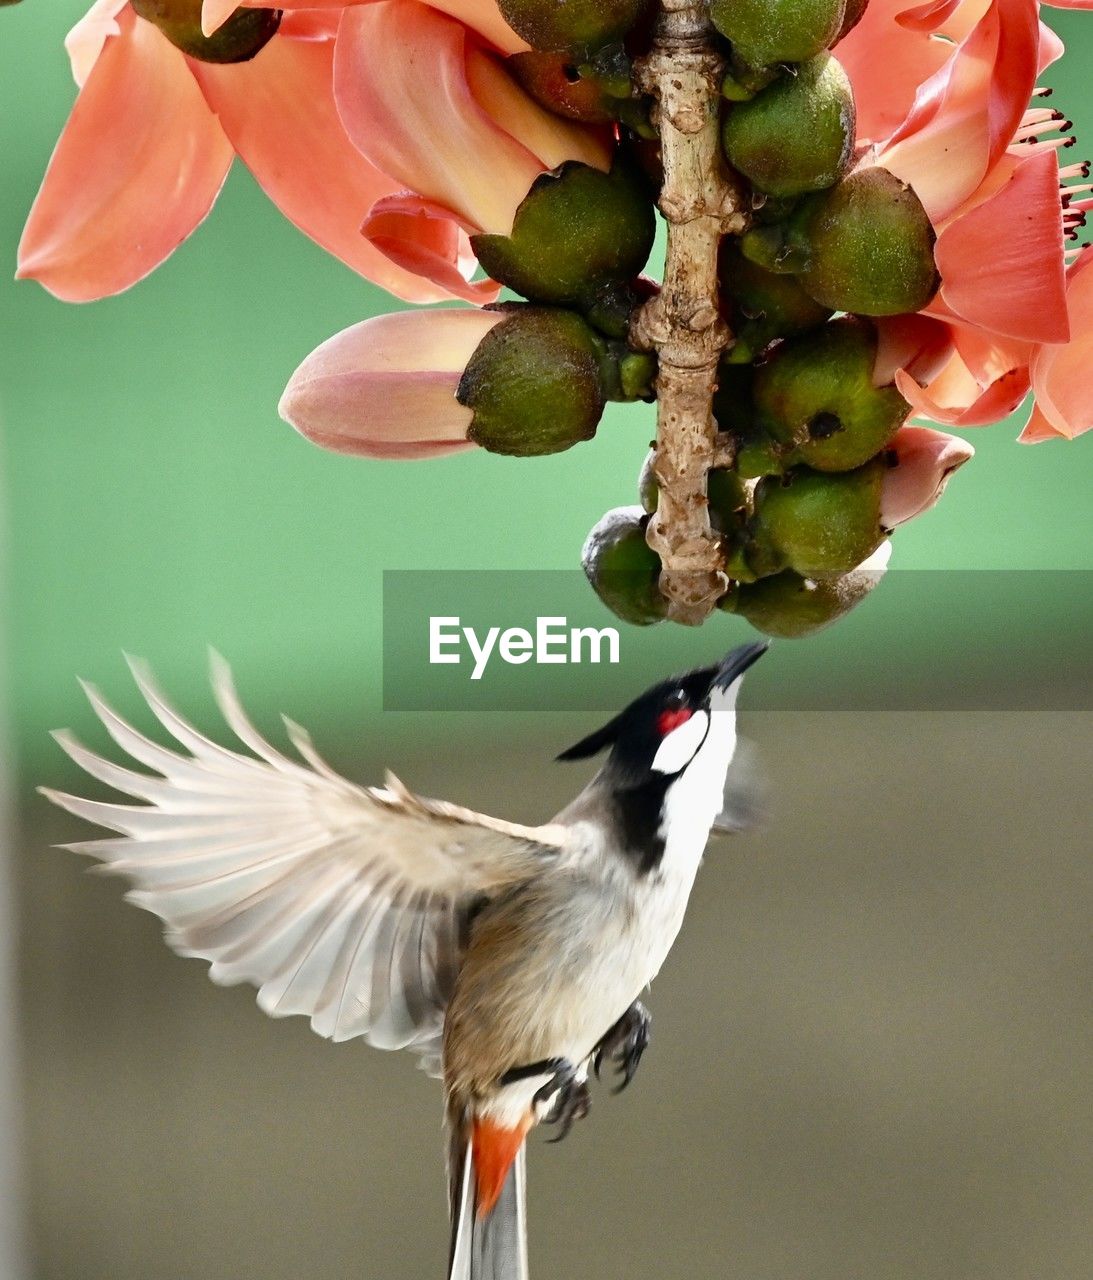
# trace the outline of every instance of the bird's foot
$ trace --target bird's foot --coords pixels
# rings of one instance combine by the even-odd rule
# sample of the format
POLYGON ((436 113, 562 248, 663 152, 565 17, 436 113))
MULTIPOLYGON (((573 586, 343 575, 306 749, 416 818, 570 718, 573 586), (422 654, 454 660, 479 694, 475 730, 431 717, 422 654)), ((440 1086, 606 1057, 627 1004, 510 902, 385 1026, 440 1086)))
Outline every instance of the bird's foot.
POLYGON ((621 1080, 613 1092, 619 1093, 631 1082, 650 1040, 651 1015, 641 1002, 636 1001, 606 1034, 595 1048, 592 1059, 595 1076, 599 1079, 604 1060, 611 1059, 621 1080))
POLYGON ((532 1103, 536 1111, 550 1103, 550 1109, 544 1122, 553 1125, 562 1126, 551 1142, 561 1141, 570 1131, 574 1122, 588 1115, 591 1105, 591 1095, 586 1075, 566 1058, 551 1058, 510 1069, 501 1076, 498 1083, 505 1086, 538 1076, 549 1075, 548 1081, 535 1092, 532 1103))
POLYGON ((567 1136, 575 1121, 585 1118, 591 1109, 591 1094, 587 1079, 570 1066, 568 1072, 559 1074, 536 1093, 535 1100, 538 1105, 553 1099, 552 1107, 544 1123, 559 1126, 558 1133, 548 1141, 558 1143, 567 1136))

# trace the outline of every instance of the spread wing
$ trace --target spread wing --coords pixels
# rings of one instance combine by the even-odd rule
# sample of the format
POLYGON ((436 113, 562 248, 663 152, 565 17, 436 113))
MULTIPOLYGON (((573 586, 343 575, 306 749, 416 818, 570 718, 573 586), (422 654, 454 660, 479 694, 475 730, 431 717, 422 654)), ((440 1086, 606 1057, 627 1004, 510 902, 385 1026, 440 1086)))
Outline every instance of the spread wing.
POLYGON ((185 751, 164 748, 126 723, 90 685, 84 689, 114 743, 155 775, 119 766, 89 751, 65 730, 54 735, 67 754, 91 776, 146 804, 106 803, 41 789, 54 803, 118 834, 114 837, 64 846, 101 860, 103 870, 128 876, 134 886, 127 897, 166 922, 165 940, 178 953, 211 961, 210 977, 219 984, 253 983, 260 1007, 273 1016, 308 1015, 315 1032, 338 1041, 359 1036, 382 1048, 413 1046, 433 1056, 473 905, 506 886, 542 872, 545 863, 564 855, 565 831, 560 826, 524 827, 413 794, 390 774, 383 788, 360 787, 341 777, 320 757, 305 730, 286 719, 286 728, 301 760, 289 758, 263 739, 244 713, 225 662, 212 655, 213 688, 222 714, 249 754, 219 746, 182 718, 164 698, 144 664, 130 661, 135 680, 157 719, 185 751))

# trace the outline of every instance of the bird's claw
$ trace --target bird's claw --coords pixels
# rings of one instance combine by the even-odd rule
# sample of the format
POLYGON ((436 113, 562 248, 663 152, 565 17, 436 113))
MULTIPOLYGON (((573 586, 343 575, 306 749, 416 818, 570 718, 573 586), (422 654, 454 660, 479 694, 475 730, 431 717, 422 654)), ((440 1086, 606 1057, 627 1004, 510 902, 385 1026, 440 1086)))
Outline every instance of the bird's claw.
POLYGON ((551 1143, 560 1142, 568 1135, 575 1121, 583 1119, 589 1114, 591 1107, 591 1093, 587 1080, 574 1077, 566 1082, 558 1089, 552 1109, 545 1123, 559 1126, 557 1134, 547 1141, 551 1143))
POLYGON ((498 1084, 502 1087, 537 1076, 549 1075, 550 1079, 533 1094, 532 1104, 534 1111, 549 1104, 550 1109, 543 1123, 561 1125, 559 1132, 550 1142, 559 1142, 569 1133, 574 1122, 587 1116, 591 1107, 591 1093, 584 1073, 579 1073, 577 1067, 567 1059, 558 1057, 546 1059, 512 1068, 499 1077, 498 1084))
POLYGON ((641 1002, 636 1001, 601 1040, 594 1051, 592 1062, 595 1075, 599 1079, 604 1061, 610 1058, 621 1080, 612 1092, 619 1093, 629 1085, 635 1074, 650 1040, 651 1015, 641 1002))

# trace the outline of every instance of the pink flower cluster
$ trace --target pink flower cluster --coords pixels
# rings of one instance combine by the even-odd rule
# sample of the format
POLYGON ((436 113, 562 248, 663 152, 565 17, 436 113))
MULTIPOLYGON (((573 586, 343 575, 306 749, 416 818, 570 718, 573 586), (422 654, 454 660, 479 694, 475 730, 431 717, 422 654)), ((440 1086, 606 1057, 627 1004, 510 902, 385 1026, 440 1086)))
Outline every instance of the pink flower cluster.
MULTIPOLYGON (((493 302, 499 288, 477 273, 469 236, 482 231, 505 234, 534 177, 572 159, 607 171, 615 138, 608 128, 560 118, 533 101, 510 72, 505 57, 526 48, 487 0, 277 0, 285 14, 276 36, 249 62, 220 66, 189 59, 122 0, 99 0, 66 41, 80 93, 31 212, 20 249, 19 271, 66 300, 84 301, 127 289, 163 261, 208 213, 236 154, 287 218, 353 269, 408 302, 493 302)), ((1088 165, 1059 161, 1073 140, 1036 82, 1063 49, 1031 0, 870 0, 864 18, 835 51, 853 81, 858 117, 857 164, 885 166, 914 189, 934 223, 941 288, 921 314, 881 320, 877 381, 894 379, 918 415, 946 425, 970 427, 997 421, 1017 408, 1031 388, 1035 401, 1022 440, 1073 437, 1093 424, 1093 250, 1075 243, 1089 200, 1088 165)), ((495 317, 430 312, 371 320, 325 343, 294 375, 281 406, 286 418, 326 447, 376 456, 427 456, 466 444, 467 413, 451 395, 462 364, 495 317)), ((902 438, 935 492, 970 448, 938 432, 931 450, 920 433, 902 438)), ((233 0, 203 0, 202 29, 213 32, 237 7, 233 0)), ((1091 8, 1093 0, 1056 0, 1067 8, 1091 8)))
MULTIPOLYGON (((938 294, 912 326, 903 318, 882 324, 905 349, 906 363, 896 371, 897 385, 920 415, 945 424, 967 427, 993 423, 1017 409, 1031 386, 1036 402, 1021 439, 1032 442, 1056 436, 1072 437, 1093 426, 1093 384, 1081 372, 1093 358, 1093 250, 1077 248, 1077 233, 1090 206, 1089 163, 1060 163, 1060 154, 1074 143, 1062 114, 1049 108, 1037 78, 1064 50, 1058 37, 1042 22, 1036 0, 938 0, 908 9, 905 0, 871 0, 862 21, 835 50, 854 85, 862 163, 882 165, 912 186, 938 232, 935 257, 942 281, 938 294)), ((1060 1, 1060 7, 1093 8, 1093 0, 1060 1)))
MULTIPOLYGON (((514 212, 536 176, 570 159, 608 169, 610 140, 605 132, 558 118, 534 102, 505 70, 504 55, 527 48, 504 23, 492 0, 456 0, 431 6, 412 0, 277 0, 285 13, 276 36, 250 61, 221 66, 187 57, 125 0, 98 0, 65 41, 80 92, 23 233, 18 270, 66 301, 85 301, 121 292, 158 266, 204 219, 237 155, 277 206, 300 229, 360 274, 408 302, 493 301, 499 289, 490 280, 475 281, 469 233, 510 231, 514 212)), ((202 30, 213 34, 238 6, 230 0, 203 0, 202 30)))

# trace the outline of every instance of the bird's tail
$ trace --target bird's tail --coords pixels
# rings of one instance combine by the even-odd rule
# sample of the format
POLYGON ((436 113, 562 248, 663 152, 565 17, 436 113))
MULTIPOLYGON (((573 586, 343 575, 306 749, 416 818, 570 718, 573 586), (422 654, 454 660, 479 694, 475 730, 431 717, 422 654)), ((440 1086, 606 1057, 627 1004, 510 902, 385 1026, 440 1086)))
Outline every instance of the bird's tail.
POLYGON ((451 1125, 449 1159, 451 1210, 451 1244, 448 1280, 527 1280, 525 1137, 526 1127, 510 1130, 501 1129, 485 1121, 467 1121, 451 1125))

